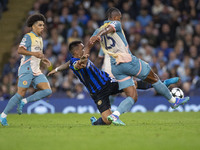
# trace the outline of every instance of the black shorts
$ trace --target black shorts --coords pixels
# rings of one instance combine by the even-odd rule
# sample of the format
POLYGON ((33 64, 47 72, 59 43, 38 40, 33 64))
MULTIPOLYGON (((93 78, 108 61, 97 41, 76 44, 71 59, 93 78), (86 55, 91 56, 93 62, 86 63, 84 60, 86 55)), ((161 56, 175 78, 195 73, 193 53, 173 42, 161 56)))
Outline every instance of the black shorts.
POLYGON ((109 99, 109 96, 112 95, 122 92, 122 90, 119 90, 118 87, 119 87, 118 82, 111 82, 107 84, 97 93, 94 93, 90 94, 94 101, 97 106, 97 107, 100 112, 101 113, 105 111, 106 110, 110 109, 111 107, 109 99))

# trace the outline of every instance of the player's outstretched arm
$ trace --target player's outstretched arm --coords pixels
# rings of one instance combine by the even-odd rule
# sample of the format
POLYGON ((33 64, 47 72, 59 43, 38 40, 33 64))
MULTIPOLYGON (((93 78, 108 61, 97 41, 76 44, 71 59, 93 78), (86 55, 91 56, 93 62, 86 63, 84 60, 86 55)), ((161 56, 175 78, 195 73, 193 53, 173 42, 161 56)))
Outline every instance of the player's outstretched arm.
POLYGON ((86 67, 89 55, 87 54, 85 55, 84 55, 79 59, 81 60, 78 60, 74 66, 74 68, 78 70, 86 67))
POLYGON ((105 35, 110 33, 114 33, 115 31, 115 29, 110 25, 106 26, 106 27, 101 29, 98 33, 97 36, 100 36, 105 35))
POLYGON ((69 68, 70 61, 66 62, 66 63, 61 65, 58 67, 54 69, 46 75, 49 76, 59 71, 61 71, 69 68))
POLYGON ((101 36, 104 35, 115 32, 114 28, 112 26, 108 25, 107 27, 101 29, 97 34, 97 35, 92 36, 89 41, 86 45, 84 49, 84 51, 85 49, 84 54, 89 54, 90 53, 90 49, 98 42, 101 40, 101 36))
POLYGON ((100 36, 92 36, 86 44, 84 48, 84 55, 88 55, 89 54, 91 49, 96 43, 96 42, 100 41, 100 36))

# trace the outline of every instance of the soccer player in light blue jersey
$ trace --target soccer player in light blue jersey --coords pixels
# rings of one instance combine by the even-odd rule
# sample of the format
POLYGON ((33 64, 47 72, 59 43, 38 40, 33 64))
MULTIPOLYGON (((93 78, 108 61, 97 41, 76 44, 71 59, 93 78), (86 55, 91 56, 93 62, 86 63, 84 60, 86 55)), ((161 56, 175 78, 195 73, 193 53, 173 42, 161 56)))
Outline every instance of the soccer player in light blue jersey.
MULTIPOLYGON (((123 91, 118 88, 119 87, 118 82, 110 77, 109 74, 104 71, 102 71, 95 66, 87 57, 89 55, 83 56, 84 51, 83 51, 85 47, 81 41, 75 41, 69 44, 69 51, 70 51, 73 57, 69 61, 65 63, 48 73, 48 76, 53 74, 59 71, 61 71, 69 68, 73 70, 74 73, 85 86, 90 94, 96 105, 101 114, 101 116, 98 120, 94 117, 91 117, 92 126, 93 125, 107 125, 111 124, 111 121, 107 120, 107 117, 112 114, 110 100, 110 95, 111 95, 123 92, 123 91)), ((151 84, 141 81, 135 81, 135 84, 138 89, 146 89, 151 88, 151 84)), ((114 121, 113 124, 118 125, 125 125, 122 121, 118 119, 115 123, 114 121)), ((169 84, 173 84, 176 82, 172 82, 169 84)), ((168 80, 164 80, 166 81, 170 80, 169 78, 168 80)))
POLYGON ((43 43, 42 38, 41 36, 44 30, 44 26, 46 21, 45 17, 41 14, 35 14, 30 16, 27 20, 27 26, 32 28, 32 32, 25 34, 19 46, 18 50, 18 54, 22 54, 21 62, 20 66, 18 70, 18 87, 17 92, 9 101, 3 112, 1 113, 0 117, 0 121, 3 126, 8 126, 7 119, 6 119, 9 112, 17 103, 18 105, 18 113, 20 114, 22 113, 22 109, 23 107, 26 103, 38 100, 48 96, 53 93, 52 92, 49 83, 45 75, 41 72, 40 67, 40 63, 41 61, 49 67, 51 65, 50 61, 46 58, 44 57, 43 50, 43 43), (31 84, 39 91, 36 92, 32 95, 26 98, 22 98, 25 96, 27 90, 31 84))
MULTIPOLYGON (((172 96, 169 90, 166 85, 161 82, 158 76, 154 73, 149 64, 131 54, 128 43, 126 39, 120 22, 121 18, 121 12, 117 8, 111 7, 107 12, 108 20, 104 22, 104 24, 94 32, 92 39, 92 43, 99 41, 104 52, 105 53, 110 55, 111 67, 112 74, 114 75, 119 84, 119 89, 123 89, 127 97, 127 98, 122 101, 116 111, 114 111, 112 115, 108 116, 108 120, 115 122, 119 119, 120 114, 129 111, 134 104, 137 100, 137 93, 132 77, 134 76, 151 84, 155 88, 156 92, 164 96, 171 104, 171 108, 176 108, 180 105, 186 103, 189 99, 189 97, 181 98, 176 98, 172 96)), ((86 49, 84 54, 88 54, 90 49, 86 49)))

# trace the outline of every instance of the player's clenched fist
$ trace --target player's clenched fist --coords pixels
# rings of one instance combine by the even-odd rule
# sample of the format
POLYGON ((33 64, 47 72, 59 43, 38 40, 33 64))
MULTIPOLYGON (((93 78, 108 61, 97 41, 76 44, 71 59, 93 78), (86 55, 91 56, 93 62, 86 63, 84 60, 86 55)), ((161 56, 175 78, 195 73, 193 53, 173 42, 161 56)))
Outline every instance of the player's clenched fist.
POLYGON ((90 43, 92 44, 96 42, 98 42, 102 39, 101 38, 100 36, 95 36, 97 35, 93 36, 90 38, 90 43))

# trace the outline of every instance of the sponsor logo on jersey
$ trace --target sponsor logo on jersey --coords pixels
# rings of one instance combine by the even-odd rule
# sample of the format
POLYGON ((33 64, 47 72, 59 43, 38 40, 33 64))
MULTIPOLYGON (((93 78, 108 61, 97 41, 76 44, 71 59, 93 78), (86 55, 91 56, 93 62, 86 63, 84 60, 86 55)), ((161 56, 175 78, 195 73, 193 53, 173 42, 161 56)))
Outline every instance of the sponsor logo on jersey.
POLYGON ((116 27, 117 22, 115 21, 114 20, 111 24, 115 27, 116 27))
POLYGON ((35 46, 35 50, 40 50, 40 47, 38 45, 36 48, 35 46))

